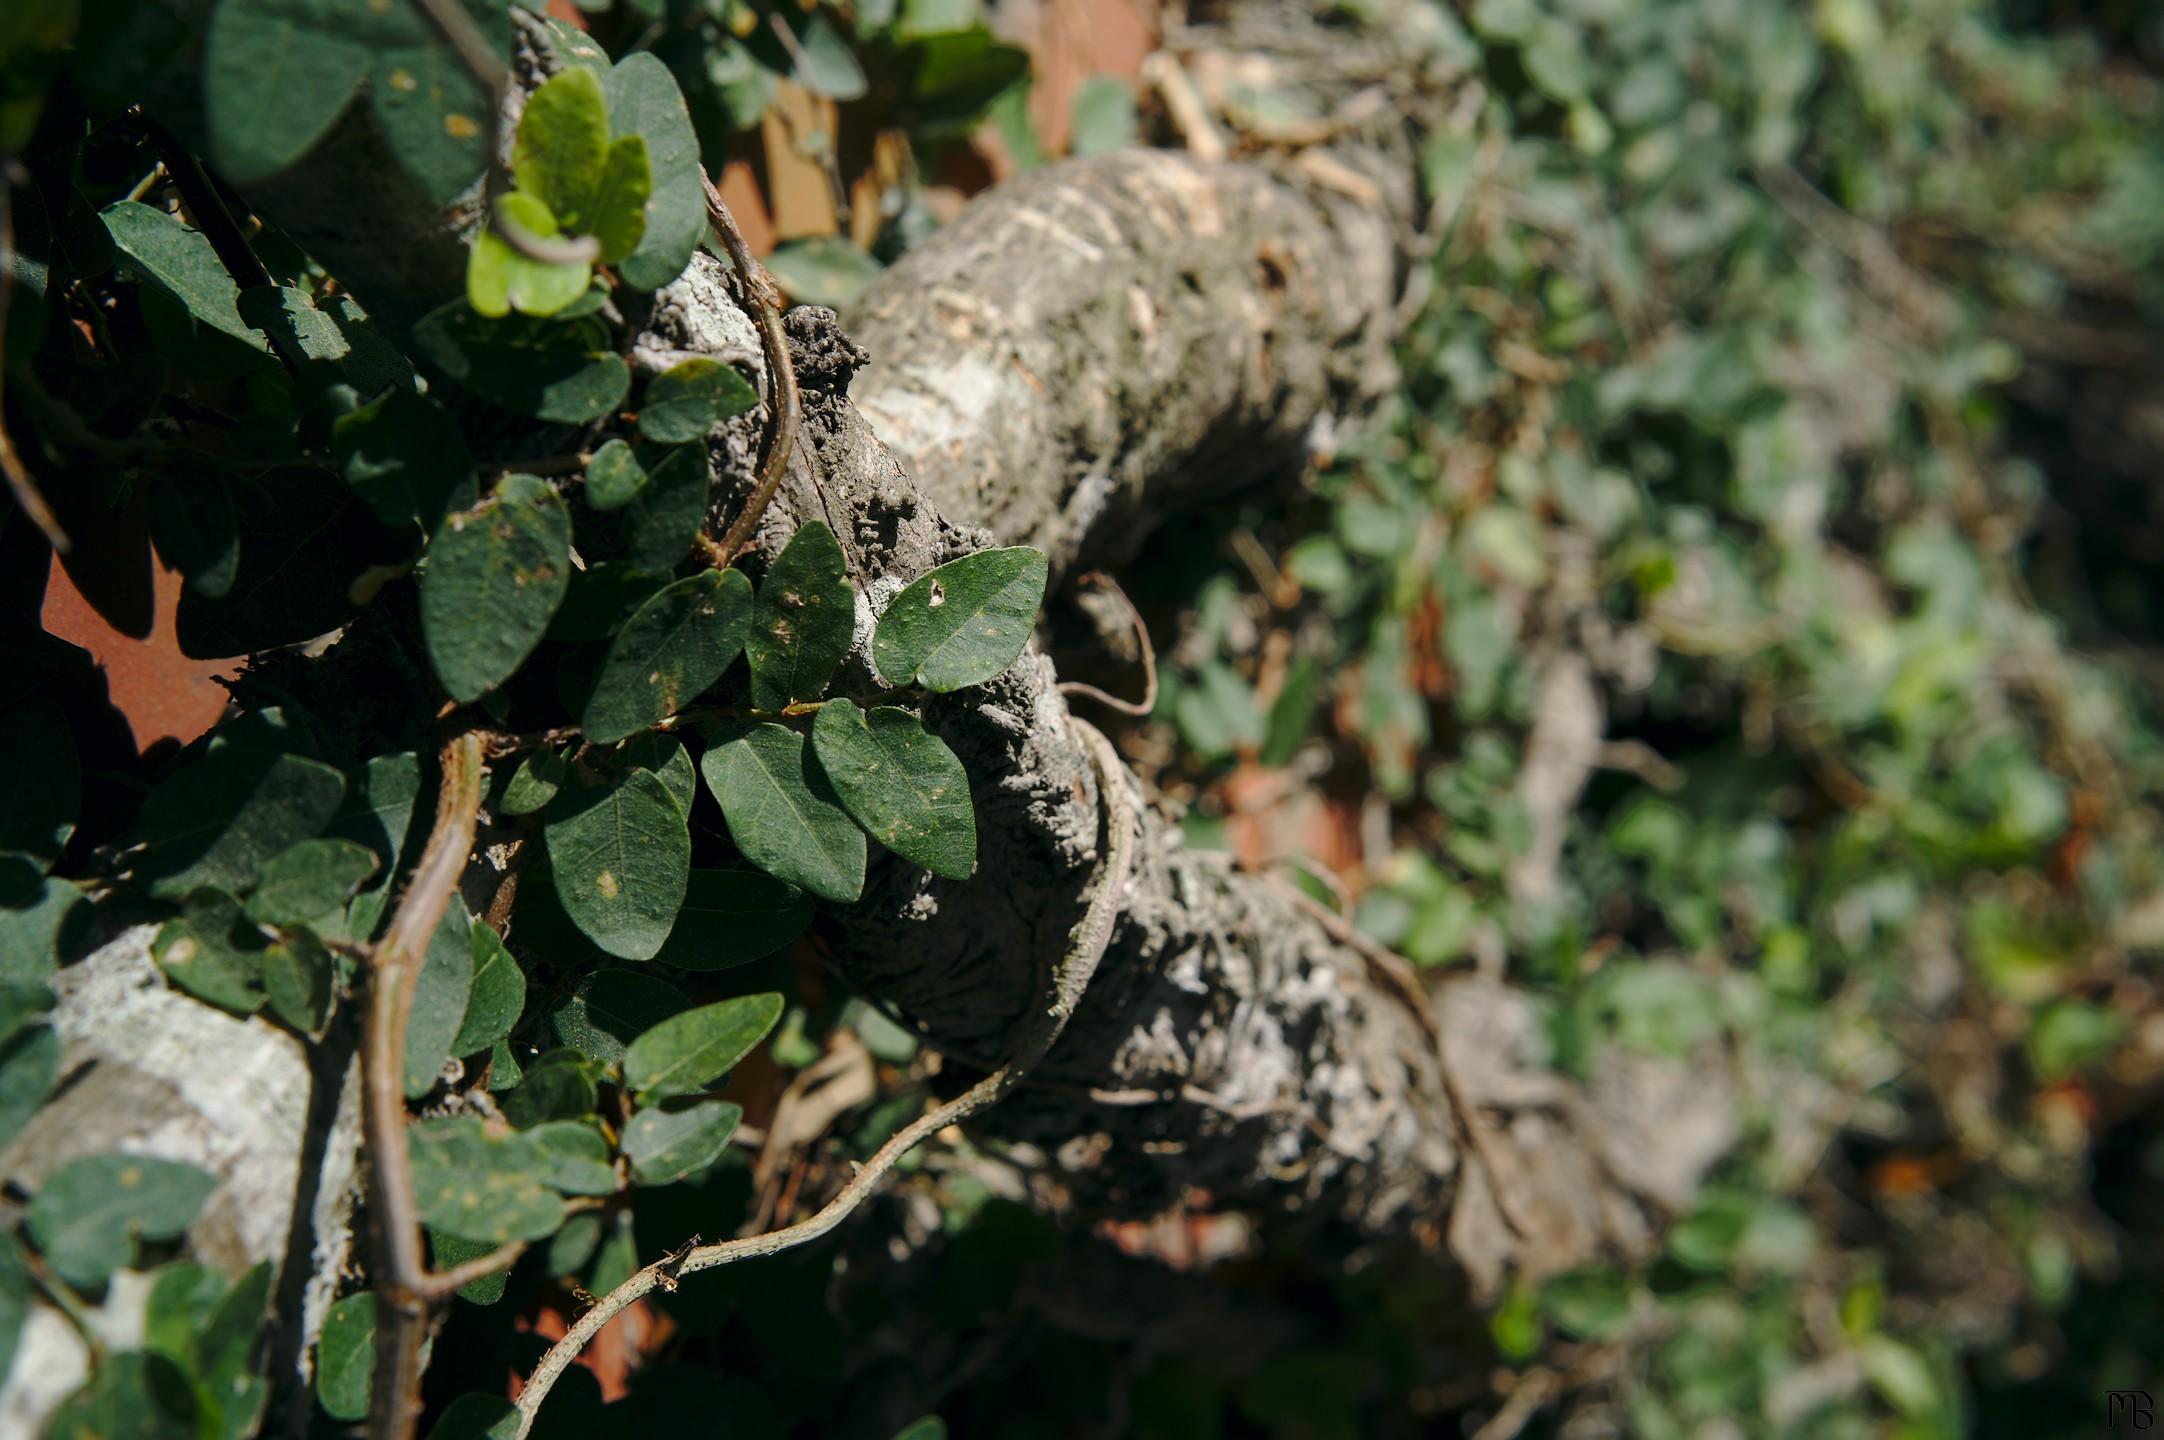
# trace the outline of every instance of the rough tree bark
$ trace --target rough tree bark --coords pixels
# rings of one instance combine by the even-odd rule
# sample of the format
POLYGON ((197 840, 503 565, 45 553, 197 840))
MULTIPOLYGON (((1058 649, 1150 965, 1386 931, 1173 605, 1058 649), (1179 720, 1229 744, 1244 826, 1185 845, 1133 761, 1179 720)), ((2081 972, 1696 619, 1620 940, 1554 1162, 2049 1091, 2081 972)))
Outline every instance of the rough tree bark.
MULTIPOLYGON (((1056 165, 998 187, 891 270, 843 329, 823 310, 794 311, 787 324, 804 396, 803 437, 758 541, 769 556, 810 518, 831 523, 867 603, 841 688, 876 689, 865 646, 875 609, 922 570, 993 542, 1044 547, 1059 574, 1125 558, 1165 516, 1237 491, 1285 483, 1392 379, 1389 357, 1402 280, 1423 228, 1412 157, 1459 87, 1422 48, 1418 4, 1357 30, 1326 30, 1305 10, 1255 3, 1177 38, 1192 71, 1261 66, 1334 117, 1306 149, 1249 145, 1241 158, 1215 158, 1216 139, 1056 165)), ((1112 943, 1076 1020, 1033 1082, 983 1122, 1041 1163, 1046 1200, 1079 1215, 1148 1213, 1176 1203, 1256 1207, 1355 1245, 1443 1250, 1485 1291, 1511 1269, 1552 1273, 1609 1245, 1635 1250, 1689 1194, 1733 1134, 1731 1093, 1713 1070, 1607 1053, 1583 1088, 1544 1068, 1534 1009, 1495 978, 1453 977, 1425 994, 1400 967, 1274 881, 1182 845, 1175 825, 1153 811, 1112 943)), ((979 814, 981 868, 968 882, 945 882, 887 857, 855 906, 830 909, 821 922, 851 980, 919 1025, 929 1042, 965 1066, 991 1067, 1078 919, 1078 897, 1095 863, 1100 801, 1048 660, 1033 649, 991 685, 932 701, 925 716, 968 765, 979 814)), ((459 293, 473 205, 434 212, 417 231, 414 211, 330 166, 302 168, 249 196, 394 326, 459 293)), ((633 366, 650 375, 688 354, 714 354, 759 374, 757 336, 717 261, 703 255, 634 322, 633 366)), ((735 514, 751 484, 763 410, 714 437, 715 513, 735 514)), ((1592 763, 1587 747, 1534 737, 1556 769, 1530 788, 1567 810, 1592 763)), ((539 29, 521 12, 516 85, 529 90, 551 63, 539 29)), ((365 148, 371 141, 349 122, 332 143, 365 148)), ((514 441, 546 454, 554 438, 539 429, 514 441)))

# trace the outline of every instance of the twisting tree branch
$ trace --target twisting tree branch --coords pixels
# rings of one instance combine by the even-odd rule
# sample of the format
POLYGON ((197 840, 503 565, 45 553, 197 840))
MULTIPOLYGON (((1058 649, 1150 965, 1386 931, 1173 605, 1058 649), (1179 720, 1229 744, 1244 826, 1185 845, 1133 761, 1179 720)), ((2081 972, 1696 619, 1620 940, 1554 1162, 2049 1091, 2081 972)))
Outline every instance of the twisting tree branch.
POLYGON ((537 1365, 517 1398, 519 1440, 524 1440, 553 1385, 599 1331, 622 1310, 658 1287, 672 1291, 681 1276, 741 1261, 774 1255, 828 1235, 873 1192, 896 1162, 927 1137, 994 1104, 1024 1081, 1064 1031, 1109 943, 1131 872, 1141 827, 1123 765, 1107 739, 1092 726, 1070 716, 1069 721, 1091 758, 1105 815, 1105 848, 1080 921, 1046 982, 1044 1003, 1025 1015, 1010 1059, 969 1090, 920 1117, 891 1137, 826 1206, 804 1221, 767 1233, 689 1249, 647 1265, 595 1303, 537 1365))
POLYGON ((1139 648, 1144 681, 1144 693, 1140 701, 1128 701, 1087 683, 1076 681, 1061 682, 1056 688, 1064 695, 1085 697, 1096 701, 1119 713, 1138 718, 1147 717, 1155 708, 1159 688, 1154 650, 1145 623, 1136 607, 1115 580, 1105 572, 1091 571, 1079 577, 1077 583, 1101 589, 1118 603, 1130 623, 1139 648))
POLYGON ((754 257, 716 186, 701 170, 709 218, 744 285, 747 299, 755 312, 773 388, 774 429, 754 492, 713 551, 714 564, 721 569, 733 564, 754 538, 760 521, 778 487, 793 449, 800 409, 800 394, 781 320, 785 302, 776 284, 754 257))
MULTIPOLYGON (((437 814, 428 841, 383 940, 374 947, 363 1041, 364 1123, 368 1152, 369 1196, 377 1335, 369 1429, 371 1440, 409 1440, 419 1416, 420 1353, 430 1301, 478 1277, 463 1267, 447 1276, 432 1277, 426 1263, 413 1187, 404 1092, 405 1034, 421 963, 458 887, 472 850, 485 768, 480 732, 464 731, 442 750, 437 814)), ((515 1260, 516 1250, 482 1257, 485 1262, 515 1260)))

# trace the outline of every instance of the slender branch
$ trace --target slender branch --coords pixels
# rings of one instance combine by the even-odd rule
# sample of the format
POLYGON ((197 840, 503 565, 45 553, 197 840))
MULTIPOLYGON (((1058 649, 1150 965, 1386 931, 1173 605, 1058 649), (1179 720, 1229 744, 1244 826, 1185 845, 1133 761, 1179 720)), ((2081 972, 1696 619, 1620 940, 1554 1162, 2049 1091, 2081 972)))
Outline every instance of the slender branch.
POLYGON ((1140 826, 1123 765, 1104 736, 1083 721, 1068 719, 1090 754, 1106 818, 1106 847, 1067 949, 1047 979, 1045 1003, 1025 1015, 1019 1040, 1008 1062, 959 1096, 923 1115, 890 1138, 830 1202, 808 1219, 775 1231, 674 1253, 646 1266, 595 1303, 539 1362, 517 1397, 519 1440, 524 1440, 553 1385, 587 1345, 617 1314, 658 1287, 673 1292, 680 1276, 784 1252, 829 1234, 874 1192, 895 1163, 927 1137, 994 1104, 1019 1085, 1051 1049, 1074 1012, 1107 947, 1131 873, 1140 826))
MULTIPOLYGON (((67 554, 72 543, 53 514, 16 451, 5 424, 4 414, 0 414, 0 471, 17 506, 43 534, 56 553, 67 554)), ((21 173, 10 159, 0 174, 0 336, 5 336, 7 311, 13 299, 14 237, 12 218, 12 193, 15 175, 21 173)))
POLYGON ((713 552, 716 568, 725 568, 747 549, 786 469, 794 444, 800 411, 800 393, 781 319, 784 298, 770 276, 756 260, 714 183, 702 173, 709 217, 753 304, 773 388, 774 429, 754 492, 713 552))
POLYGON ((447 1270, 426 1274, 420 1287, 431 1301, 446 1298, 465 1286, 508 1268, 522 1256, 528 1247, 524 1241, 514 1241, 486 1254, 458 1263, 447 1270))
POLYGON ((409 1440, 419 1417, 420 1354, 432 1284, 424 1254, 421 1225, 414 1197, 404 1092, 405 1034, 422 960, 458 888, 473 845, 485 766, 480 734, 468 730, 443 748, 437 814, 429 839, 383 940, 374 949, 369 1003, 363 1037, 364 1124, 369 1153, 369 1196, 377 1320, 376 1358, 369 1427, 370 1440, 409 1440))
POLYGON ((1158 678, 1153 647, 1145 624, 1139 612, 1114 579, 1103 572, 1093 571, 1079 577, 1079 583, 1095 586, 1114 598, 1125 612, 1138 643, 1144 674, 1144 694, 1140 701, 1126 701, 1092 685, 1077 681, 1061 682, 1057 687, 1062 694, 1092 699, 1122 714, 1138 718, 1146 717, 1154 711, 1158 695, 1158 678))

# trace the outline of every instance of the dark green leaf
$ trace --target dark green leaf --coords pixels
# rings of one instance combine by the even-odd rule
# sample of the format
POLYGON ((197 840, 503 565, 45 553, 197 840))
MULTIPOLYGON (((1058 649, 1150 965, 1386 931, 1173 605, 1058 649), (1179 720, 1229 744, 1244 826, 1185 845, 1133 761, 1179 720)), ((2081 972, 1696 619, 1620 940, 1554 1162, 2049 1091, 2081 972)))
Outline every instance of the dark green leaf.
POLYGON ((759 959, 789 944, 808 929, 814 914, 813 902, 803 891, 760 871, 748 869, 692 870, 684 904, 670 937, 655 961, 689 971, 717 971, 759 959))
MULTIPOLYGON (((489 97, 454 50, 433 34, 415 31, 421 43, 379 50, 370 90, 375 120, 404 172, 415 180, 428 198, 440 204, 450 202, 482 175, 487 159, 489 97)), ((458 0, 500 59, 508 59, 509 26, 504 0, 458 0)))
MULTIPOLYGON (((0 1375, 8 1375, 12 1370, 22 1331, 31 1309, 31 1280, 18 1242, 12 1238, 0 1242, 0 1375)), ((0 1146, 6 1143, 5 1137, 0 1137, 0 1146)))
POLYGON ((619 509, 635 500, 646 487, 648 476, 631 445, 619 439, 611 439, 595 453, 586 471, 585 499, 592 508, 599 511, 619 509))
POLYGON ((880 618, 873 642, 873 658, 881 675, 893 684, 920 683, 934 692, 947 692, 984 682, 1003 672, 1018 657, 1036 622, 1049 573, 1045 554, 1027 546, 977 552, 939 567, 916 580, 897 595, 880 618))
POLYGON ((836 236, 784 242, 764 262, 785 291, 798 302, 836 307, 849 306, 884 270, 876 259, 836 236))
POLYGON ((655 731, 647 731, 632 737, 616 747, 615 758, 620 764, 650 770, 659 778, 688 818, 696 797, 697 781, 696 770, 682 742, 673 735, 655 731))
POLYGON ((391 892, 401 854, 422 841, 407 834, 414 827, 415 803, 421 783, 419 758, 410 752, 372 757, 354 776, 341 807, 327 833, 365 843, 380 860, 377 881, 354 901, 347 914, 348 934, 362 938, 369 937, 391 892))
POLYGON ((343 331, 329 314, 318 310, 306 292, 289 287, 257 286, 237 293, 236 306, 245 323, 267 336, 272 348, 294 368, 311 362, 336 363, 345 360, 351 349, 343 331))
POLYGON ((609 1144, 592 1122, 569 1119, 545 1122, 520 1133, 529 1150, 535 1171, 545 1183, 567 1194, 589 1196, 612 1194, 618 1187, 616 1173, 609 1159, 609 1144))
POLYGON ((770 1033, 784 1009, 781 995, 769 993, 734 998, 671 1017, 639 1036, 626 1050, 623 1061, 624 1083, 644 1100, 695 1093, 736 1064, 770 1033))
POLYGON ((0 751, 8 760, 0 770, 0 853, 25 856, 41 870, 51 869, 74 831, 80 800, 80 766, 68 718, 55 702, 39 695, 0 712, 0 751))
POLYGON ((471 931, 473 975, 465 1013, 450 1053, 464 1057, 492 1047, 510 1035, 525 1007, 526 982, 523 970, 507 950, 491 924, 475 922, 471 931))
POLYGON ((1076 156, 1100 154, 1128 148, 1134 143, 1137 132, 1136 104, 1129 82, 1112 76, 1096 76, 1085 82, 1076 93, 1073 105, 1073 126, 1070 152, 1076 156))
POLYGON ((946 1440, 947 1429, 942 1419, 936 1416, 925 1416, 915 1421, 896 1434, 893 1440, 946 1440))
POLYGON ((454 899, 432 937, 417 978, 406 1030, 404 1091, 409 1100, 424 1095, 435 1085, 448 1060, 454 1055, 453 1044, 463 1025, 474 977, 472 922, 461 904, 454 899))
POLYGON ((880 707, 867 712, 844 700, 826 703, 816 715, 812 737, 815 753, 844 808, 876 839, 902 858, 945 878, 966 879, 976 868, 976 831, 966 771, 945 743, 925 730, 917 714, 894 707, 880 707))
POLYGON ((862 98, 868 90, 866 77, 848 41, 839 28, 824 13, 813 13, 798 31, 796 78, 809 90, 837 101, 849 101, 862 98))
POLYGON ((610 954, 633 960, 652 959, 666 940, 684 896, 689 872, 690 845, 684 812, 657 776, 635 768, 614 784, 564 792, 552 809, 544 831, 561 908, 588 938, 610 954))
POLYGON ((593 1112, 597 1101, 596 1067, 574 1050, 554 1050, 542 1056, 525 1071, 516 1088, 501 1103, 505 1115, 515 1126, 528 1127, 554 1120, 583 1118, 593 1112))
POLYGON ((63 929, 78 916, 77 907, 84 904, 84 895, 71 883, 49 876, 14 906, 0 906, 0 982, 19 983, 43 980, 56 970, 63 929))
POLYGON ((374 1358, 376 1321, 374 1295, 364 1291, 338 1299, 328 1311, 317 1343, 315 1385, 317 1401, 325 1413, 334 1420, 349 1422, 362 1420, 368 1413, 374 1358))
POLYGON ((263 936, 252 926, 245 923, 238 903, 221 891, 203 890, 189 896, 183 914, 161 926, 151 948, 157 964, 171 982, 198 998, 238 1014, 251 1014, 263 1004, 265 995, 262 967, 263 936))
POLYGON ((329 1016, 333 998, 333 968, 331 956, 320 940, 307 931, 294 931, 268 944, 260 957, 264 987, 273 1013, 294 1029, 310 1034, 319 1033, 329 1016))
POLYGON ((0 1148, 9 1143, 43 1103, 57 1081, 63 1048, 57 1031, 48 1025, 34 1025, 20 1031, 0 1045, 0 1148))
POLYGON ((546 1272, 554 1278, 569 1275, 584 1267, 600 1243, 602 1231, 601 1216, 589 1213, 573 1215, 550 1241, 545 1260, 546 1272))
POLYGON ((545 745, 529 753, 509 776, 495 805, 496 812, 505 815, 521 815, 535 813, 545 808, 559 792, 568 772, 562 753, 545 745))
MULTIPOLYGON (((427 1230, 433 1267, 440 1271, 492 1254, 501 1247, 481 1242, 470 1241, 435 1230, 427 1230)), ((459 1288, 455 1293, 460 1299, 482 1306, 494 1304, 507 1292, 510 1267, 504 1266, 459 1288)))
POLYGON ((430 542, 421 596, 422 627, 432 661, 447 690, 460 701, 471 701, 509 678, 540 641, 569 583, 571 526, 561 499, 543 482, 530 476, 506 476, 493 496, 475 509, 449 518, 430 542))
POLYGON ((0 1042, 9 1039, 30 1020, 51 1010, 57 1000, 55 994, 47 985, 40 983, 0 983, 0 1042))
POLYGON ((207 238, 165 212, 139 202, 123 200, 101 212, 106 226, 129 271, 182 307, 191 318, 255 349, 264 348, 264 337, 247 324, 237 308, 238 289, 207 238))
POLYGON ((345 778, 334 768, 301 756, 238 741, 214 744, 208 754, 159 784, 145 803, 137 832, 147 848, 135 864, 135 874, 155 896, 178 897, 205 885, 243 891, 254 883, 264 862, 320 832, 340 806, 345 778))
POLYGON ((793 701, 818 699, 851 646, 854 626, 854 588, 846 577, 846 559, 830 528, 820 520, 801 526, 774 562, 756 596, 745 648, 750 667, 753 706, 779 710, 793 701))
POLYGON ((651 193, 646 205, 645 232, 618 269, 624 281, 637 289, 654 290, 673 282, 683 271, 706 228, 707 220, 698 142, 684 100, 668 67, 652 54, 640 51, 623 58, 603 79, 612 131, 618 135, 639 135, 645 140, 651 173, 651 193))
POLYGON ((612 638, 635 610, 671 579, 665 571, 636 568, 623 561, 596 562, 574 576, 568 595, 548 631, 548 638, 570 641, 592 641, 612 638))
POLYGON ((624 559, 634 568, 653 571, 671 571, 687 554, 706 517, 712 477, 705 445, 684 445, 671 448, 647 466, 648 482, 634 500, 615 513, 612 529, 619 535, 624 559))
POLYGON ((144 487, 146 519, 160 558, 170 568, 180 571, 194 590, 210 599, 227 594, 237 575, 240 558, 240 540, 236 510, 230 490, 217 472, 208 468, 176 467, 150 480, 144 487))
POLYGON ((665 720, 717 680, 743 647, 752 601, 750 584, 740 571, 705 570, 669 585, 642 605, 616 636, 586 704, 581 721, 586 738, 595 743, 610 744, 665 720))
POLYGON ((725 1151, 740 1122, 742 1107, 723 1100, 671 1101, 639 1110, 625 1127, 621 1143, 635 1183, 642 1185, 666 1185, 685 1180, 705 1170, 725 1151))
POLYGON ((672 444, 703 440, 720 421, 752 409, 758 402, 757 393, 732 365, 707 356, 683 360, 649 382, 643 398, 638 427, 643 438, 659 443, 672 444))
POLYGON ((621 1061, 627 1044, 654 1025, 689 1008, 689 1001, 679 989, 661 980, 632 970, 602 970, 584 979, 549 1019, 557 1040, 604 1066, 621 1061))
POLYGON ((372 47, 398 42, 413 34, 403 15, 376 22, 370 9, 333 0, 224 0, 213 12, 204 48, 204 93, 212 159, 234 182, 246 183, 266 177, 297 162, 325 136, 370 71, 372 47))
POLYGON ((534 1155, 521 1136, 490 1137, 480 1119, 471 1116, 418 1122, 410 1128, 415 1200, 424 1223, 451 1236, 491 1245, 544 1238, 561 1223, 564 1202, 537 1174, 534 1155))
POLYGON ((194 1219, 218 1183, 216 1177, 191 1165, 146 1156, 111 1154, 75 1159, 55 1171, 40 1187, 29 1211, 29 1231, 49 1265, 67 1282, 83 1289, 101 1286, 113 1271, 134 1264, 139 1240, 168 1240, 178 1237, 194 1219))
POLYGON ((496 1396, 480 1394, 466 1394, 456 1397, 428 1433, 428 1440, 515 1440, 519 1432, 519 1412, 511 1403, 496 1396))
POLYGON ((442 375, 475 395, 515 412, 558 423, 581 424, 606 416, 623 402, 631 383, 628 366, 612 347, 606 325, 596 317, 569 320, 514 316, 495 318, 479 315, 461 296, 423 317, 413 329, 414 352, 442 375))
POLYGON ((332 448, 345 484, 387 525, 418 524, 424 531, 433 531, 451 506, 471 506, 475 499, 473 461, 462 430, 443 405, 395 387, 368 404, 339 417, 332 425, 332 448))
POLYGON ((145 1351, 128 1351, 107 1356, 83 1387, 72 1394, 50 1415, 43 1434, 50 1440, 103 1440, 124 1435, 129 1440, 199 1440, 201 1429, 196 1393, 183 1372, 166 1355, 145 1351))
POLYGON ((833 901, 853 902, 862 892, 866 854, 863 834, 839 803, 824 775, 812 764, 806 736, 775 723, 763 723, 716 743, 701 760, 701 773, 726 817, 732 839, 747 858, 775 877, 833 901))
POLYGON ((309 925, 343 910, 359 888, 378 868, 377 856, 366 845, 347 839, 316 838, 298 842, 263 865, 258 885, 247 901, 246 914, 251 920, 268 925, 309 925))

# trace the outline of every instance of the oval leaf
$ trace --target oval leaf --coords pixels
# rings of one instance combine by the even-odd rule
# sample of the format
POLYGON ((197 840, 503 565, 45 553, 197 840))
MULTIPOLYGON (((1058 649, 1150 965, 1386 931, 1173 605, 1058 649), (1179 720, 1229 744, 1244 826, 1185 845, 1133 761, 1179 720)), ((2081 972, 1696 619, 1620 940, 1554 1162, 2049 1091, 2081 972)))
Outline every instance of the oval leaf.
POLYGON ((758 403, 757 393, 732 365, 709 357, 697 357, 680 362, 648 383, 639 419, 641 437, 660 443, 675 444, 703 439, 720 421, 749 410, 758 403))
POLYGON ((544 1238, 561 1223, 564 1202, 537 1174, 537 1157, 521 1135, 489 1137, 478 1117, 417 1122, 410 1130, 414 1196, 422 1221, 432 1227, 459 1238, 493 1245, 544 1238))
POLYGON ((684 812, 659 778, 647 770, 632 769, 613 785, 566 792, 552 810, 544 830, 559 902, 570 919, 601 949, 625 959, 646 960, 658 953, 670 932, 685 894, 690 866, 690 843, 684 812))
POLYGON ((624 1083, 643 1099, 695 1093, 736 1064, 771 1032, 784 1010, 783 998, 776 992, 739 997, 688 1011, 664 1021, 643 1033, 626 1050, 623 1061, 624 1083))
POLYGON ((809 761, 807 737, 780 725, 765 722, 713 746, 701 760, 700 772, 724 813, 733 840, 744 855, 773 876, 830 900, 849 902, 861 895, 866 855, 864 836, 837 800, 824 776, 809 761))
POLYGON ((368 1411, 375 1344, 375 1296, 365 1291, 341 1298, 329 1309, 318 1340, 315 1378, 317 1401, 328 1416, 337 1421, 352 1422, 364 1419, 368 1411))
POLYGON ((50 1175, 39 1189, 29 1212, 28 1226, 47 1262, 68 1283, 85 1289, 102 1285, 113 1271, 134 1264, 139 1239, 168 1240, 178 1237, 194 1219, 218 1183, 217 1177, 192 1165, 140 1155, 111 1154, 74 1159, 50 1175))
POLYGON ((846 559, 837 539, 825 522, 813 521, 801 527, 776 559, 755 597, 745 649, 750 666, 752 702, 755 707, 778 710, 795 700, 818 699, 853 642, 854 588, 846 577, 846 559))
POLYGON ((558 1041, 605 1065, 620 1062, 629 1043, 656 1024, 689 1008, 689 1000, 681 991, 663 980, 627 969, 603 970, 584 979, 549 1019, 558 1041))
POLYGON ((975 870, 976 832, 967 775, 960 761, 943 741, 925 730, 917 714, 891 706, 865 711, 848 702, 830 702, 818 711, 812 735, 815 754, 846 811, 873 837, 902 858, 946 878, 965 879, 975 870))
POLYGON ((977 552, 931 570, 897 595, 880 618, 873 642, 873 658, 880 673, 890 684, 920 683, 934 692, 947 692, 984 682, 1003 672, 1018 656, 1036 622, 1048 578, 1048 561, 1043 553, 1027 546, 977 552))
POLYGON ((657 724, 715 682, 742 649, 751 614, 751 585, 741 572, 706 570, 668 585, 641 606, 615 638, 582 714, 582 728, 588 741, 610 744, 657 724))
POLYGON ((571 528, 562 500, 539 478, 507 476, 490 499, 469 512, 451 517, 430 542, 421 590, 422 626, 430 657, 447 690, 457 701, 472 701, 508 678, 537 646, 569 583, 571 528))
POLYGON ((612 131, 619 136, 636 135, 645 141, 652 179, 643 234, 619 268, 623 279, 637 289, 658 289, 679 278, 706 229, 707 220, 697 138, 683 96, 667 65, 650 52, 628 54, 603 77, 612 131))
POLYGON ((642 1185, 665 1185, 688 1179, 706 1169, 723 1153, 741 1121, 742 1107, 730 1102, 704 1099, 640 1109, 625 1127, 621 1143, 635 1183, 642 1185))
POLYGON ((655 961, 688 971, 718 971, 759 959, 786 946, 807 930, 814 915, 813 902, 803 891, 761 871, 748 869, 694 870, 675 929, 655 961))

